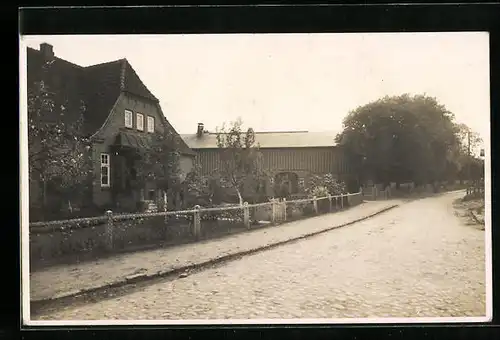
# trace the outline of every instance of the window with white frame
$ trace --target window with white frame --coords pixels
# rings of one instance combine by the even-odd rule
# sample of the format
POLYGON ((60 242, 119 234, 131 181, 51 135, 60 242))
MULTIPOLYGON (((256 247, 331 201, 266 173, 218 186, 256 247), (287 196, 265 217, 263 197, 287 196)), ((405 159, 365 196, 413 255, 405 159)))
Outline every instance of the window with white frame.
POLYGON ((151 133, 155 132, 154 131, 155 120, 154 117, 150 116, 148 116, 147 125, 147 131, 151 133))
POLYGON ((141 131, 144 131, 144 118, 143 114, 137 113, 137 129, 141 131))
POLYGON ((109 187, 110 185, 110 155, 106 153, 102 153, 101 156, 101 187, 109 187))
POLYGON ((132 128, 133 126, 133 115, 132 111, 128 110, 125 110, 125 127, 128 128, 132 128))

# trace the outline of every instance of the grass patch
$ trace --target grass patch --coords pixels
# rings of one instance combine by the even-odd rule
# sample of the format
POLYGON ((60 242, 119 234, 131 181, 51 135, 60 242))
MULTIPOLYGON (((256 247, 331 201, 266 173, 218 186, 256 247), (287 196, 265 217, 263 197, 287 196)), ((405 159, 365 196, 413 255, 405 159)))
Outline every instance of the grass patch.
POLYGON ((460 198, 453 201, 453 206, 455 209, 455 214, 459 217, 468 225, 480 225, 484 231, 484 219, 485 211, 484 213, 485 202, 484 198, 480 198, 468 199, 460 198))

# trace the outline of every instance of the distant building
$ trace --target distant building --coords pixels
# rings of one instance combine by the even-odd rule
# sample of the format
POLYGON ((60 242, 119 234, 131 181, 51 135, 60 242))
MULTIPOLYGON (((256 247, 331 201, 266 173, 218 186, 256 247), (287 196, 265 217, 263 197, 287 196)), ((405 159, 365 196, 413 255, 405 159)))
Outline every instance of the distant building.
MULTIPOLYGON (((311 175, 331 174, 336 178, 347 181, 351 180, 353 176, 349 172, 349 168, 342 148, 338 147, 334 141, 336 132, 281 131, 275 132, 255 132, 256 142, 260 147, 263 157, 264 168, 270 173, 271 177, 266 186, 266 191, 269 196, 277 195, 275 183, 283 183, 286 187, 286 191, 291 195, 303 194, 311 175)), ((200 123, 197 129, 197 133, 189 134, 182 134, 181 136, 188 146, 197 153, 196 160, 201 166, 204 175, 210 174, 218 168, 219 162, 219 149, 217 145, 217 134, 205 130, 204 124, 200 123)))
MULTIPOLYGON (((191 171, 195 154, 182 140, 170 123, 165 118, 157 98, 148 90, 127 60, 123 59, 85 67, 68 62, 55 56, 51 45, 42 43, 39 50, 27 48, 27 67, 28 89, 41 80, 43 67, 49 62, 48 74, 43 75, 47 87, 55 96, 67 101, 69 110, 77 110, 83 101, 86 108, 84 114, 84 127, 86 135, 90 137, 92 144, 92 159, 95 178, 90 193, 92 202, 98 206, 109 207, 118 205, 133 208, 141 201, 155 199, 159 193, 154 183, 148 183, 142 188, 133 190, 131 184, 135 181, 134 160, 135 150, 142 148, 149 143, 152 132, 168 129, 177 137, 180 143, 181 159, 181 169, 184 175, 191 171)), ((40 188, 36 178, 32 178, 30 184, 30 203, 36 204, 39 198, 40 188)))

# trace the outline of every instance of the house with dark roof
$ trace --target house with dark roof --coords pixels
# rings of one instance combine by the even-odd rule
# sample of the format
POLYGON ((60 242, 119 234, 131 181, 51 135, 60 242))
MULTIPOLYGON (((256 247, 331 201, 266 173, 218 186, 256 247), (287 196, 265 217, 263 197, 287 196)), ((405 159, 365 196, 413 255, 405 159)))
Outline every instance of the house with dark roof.
MULTIPOLYGON (((28 88, 41 79, 43 66, 50 63, 49 73, 44 75, 44 81, 51 92, 67 101, 68 111, 75 111, 83 102, 85 109, 83 115, 84 131, 91 141, 94 178, 91 193, 93 203, 98 206, 109 207, 118 206, 134 208, 139 201, 153 200, 160 194, 154 183, 146 183, 144 188, 132 189, 131 182, 135 181, 134 160, 134 151, 147 145, 150 141, 149 136, 156 131, 170 130, 177 140, 181 155, 181 174, 187 174, 192 168, 195 154, 182 139, 165 117, 158 100, 145 85, 127 60, 123 59, 85 67, 74 64, 55 56, 52 45, 42 43, 39 50, 27 48, 27 72, 28 88)), ((36 200, 36 185, 30 184, 30 200, 36 200)))
MULTIPOLYGON (((270 179, 266 186, 267 196, 281 195, 276 191, 284 191, 289 195, 303 194, 307 185, 309 178, 314 175, 332 174, 336 178, 344 181, 355 189, 359 188, 355 176, 351 173, 347 158, 342 148, 335 143, 336 133, 332 131, 326 132, 294 131, 276 131, 272 132, 255 132, 255 142, 259 147, 263 157, 263 166, 270 175, 270 179), (284 188, 277 188, 275 183, 280 183, 284 188)), ((197 153, 196 160, 201 166, 203 174, 207 175, 216 171, 220 160, 219 155, 220 150, 217 144, 217 133, 206 131, 203 123, 198 123, 197 132, 192 134, 182 134, 181 136, 188 146, 197 153)))

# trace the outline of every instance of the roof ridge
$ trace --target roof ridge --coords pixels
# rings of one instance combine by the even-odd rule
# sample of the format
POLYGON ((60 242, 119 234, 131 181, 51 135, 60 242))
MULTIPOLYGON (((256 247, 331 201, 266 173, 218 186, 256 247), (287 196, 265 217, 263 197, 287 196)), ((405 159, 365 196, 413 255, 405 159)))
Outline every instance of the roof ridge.
POLYGON ((255 134, 263 134, 280 133, 309 133, 309 131, 305 130, 292 130, 288 131, 254 131, 255 134))
MULTIPOLYGON (((69 61, 65 59, 63 59, 57 56, 54 56, 53 59, 59 61, 59 62, 63 62, 75 67, 79 68, 80 69, 84 69, 85 67, 74 63, 69 61)), ((39 54, 43 54, 42 53, 40 50, 27 46, 27 50, 32 50, 30 51, 35 52, 39 54)))
MULTIPOLYGON (((269 134, 286 133, 315 133, 320 131, 297 130, 293 130, 295 131, 254 131, 255 134, 269 134)), ((207 132, 210 134, 219 134, 216 132, 207 132)), ((246 133, 246 131, 241 131, 242 134, 246 133)), ((230 132, 225 132, 226 134, 230 132)))
POLYGON ((130 85, 128 78, 132 77, 134 81, 136 81, 138 86, 143 89, 145 93, 141 94, 133 91, 130 92, 135 94, 149 99, 159 103, 159 100, 146 85, 141 78, 137 73, 129 61, 125 58, 121 60, 123 61, 122 68, 122 86, 121 91, 129 91, 128 85, 130 85))
POLYGON ((118 59, 114 60, 91 65, 85 66, 82 68, 88 69, 96 67, 101 66, 107 65, 120 62, 124 59, 122 58, 123 59, 118 59))
POLYGON ((121 61, 120 80, 120 90, 122 90, 122 92, 125 88, 126 74, 126 70, 128 62, 126 58, 124 58, 119 61, 121 61))

